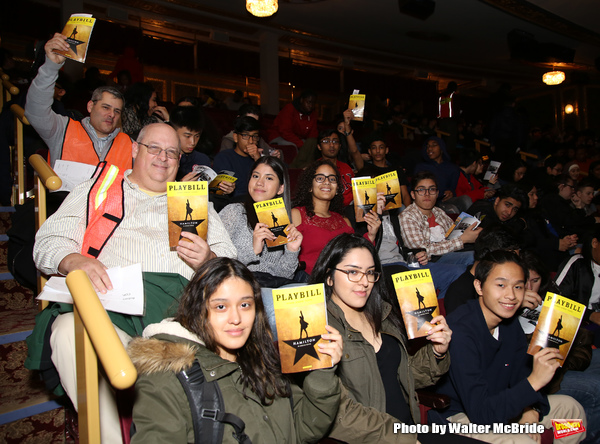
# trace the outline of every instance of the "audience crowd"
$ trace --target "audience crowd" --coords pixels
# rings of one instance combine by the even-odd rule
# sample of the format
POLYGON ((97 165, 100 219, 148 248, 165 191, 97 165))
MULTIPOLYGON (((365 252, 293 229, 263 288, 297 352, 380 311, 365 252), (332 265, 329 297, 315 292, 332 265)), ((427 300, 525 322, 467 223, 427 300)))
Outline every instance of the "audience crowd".
MULTIPOLYGON (((589 131, 560 134, 549 128, 525 127, 523 119, 514 118, 514 100, 507 97, 489 122, 407 115, 393 107, 380 125, 352 121, 352 110, 341 110, 337 126, 318 121, 318 95, 308 90, 283 108, 271 125, 239 90, 220 103, 214 92, 183 98, 174 106, 159 103, 150 82, 99 87, 80 100, 87 100, 87 117, 58 112, 54 105, 64 97, 58 75, 65 59, 52 50, 69 48, 64 36, 57 34, 45 45, 46 59, 33 79, 24 104, 26 116, 45 145, 51 166, 59 160, 99 166, 91 179, 76 185, 27 246, 17 246, 34 258, 36 268, 48 275, 83 269, 101 294, 113 287, 106 268, 142 263, 147 306, 144 317, 110 314, 116 329, 140 370, 133 415, 135 442, 198 442, 194 407, 175 376, 198 362, 208 382, 214 380, 223 394, 226 411, 246 425, 245 431, 231 419, 218 419, 222 442, 315 442, 327 436, 349 443, 436 442, 428 433, 397 433, 395 423, 413 425, 421 423, 416 390, 425 386, 451 397, 448 409, 430 411, 429 423, 491 424, 538 423, 551 428, 551 418, 582 418, 588 431, 560 439, 566 443, 600 441, 600 372, 600 356, 593 347, 600 345, 600 141, 589 131), (330 324, 318 351, 331 356, 334 368, 292 376, 282 375, 273 341, 276 336, 271 290, 309 283, 324 283, 330 324), (559 351, 549 348, 527 356, 526 317, 539 312, 549 290, 586 305, 581 331, 563 368, 558 367, 559 351), (205 180, 209 170, 236 178, 210 189, 207 238, 184 232, 175 250, 168 247, 166 182, 205 180), (417 352, 409 345, 390 274, 410 270, 430 270, 442 310, 417 352), (386 196, 381 192, 362 222, 355 217, 351 179, 392 173, 398 174, 401 208, 385 210, 386 196), (289 222, 285 246, 266 247, 275 234, 257 218, 253 204, 282 197, 289 222), (215 106, 229 109, 232 117, 220 140, 211 140, 215 125, 210 113, 215 106), (463 212, 478 219, 449 240, 456 219, 463 212), (500 131, 509 110, 515 128, 500 131), (481 153, 475 149, 475 139, 487 142, 481 153), (502 162, 498 170, 487 170, 491 160, 502 162)), ((41 370, 52 389, 67 394, 77 409, 72 307, 56 302, 39 315, 29 346, 28 368, 41 370)), ((122 442, 114 391, 100 376, 102 442, 122 442)), ((503 434, 478 432, 450 436, 443 442, 506 442, 503 434)), ((540 442, 539 431, 510 436, 511 442, 540 442)), ((444 100, 456 94, 456 84, 443 93, 444 100)))

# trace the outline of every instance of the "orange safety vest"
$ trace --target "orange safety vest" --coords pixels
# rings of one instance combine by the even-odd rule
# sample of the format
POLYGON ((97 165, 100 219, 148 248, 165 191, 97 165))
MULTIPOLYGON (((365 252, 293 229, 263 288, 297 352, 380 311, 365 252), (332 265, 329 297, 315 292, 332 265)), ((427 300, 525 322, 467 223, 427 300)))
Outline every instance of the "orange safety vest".
MULTIPOLYGON (((96 165, 101 161, 98 156, 94 148, 92 140, 86 130, 80 122, 69 119, 64 137, 60 159, 68 161, 73 161, 91 165, 96 165)), ((127 169, 131 169, 133 164, 132 153, 132 139, 126 134, 120 131, 112 142, 104 159, 103 160, 118 167, 123 171, 127 169)))
POLYGON ((106 162, 101 162, 93 175, 94 183, 89 192, 87 202, 86 229, 83 239, 81 254, 88 257, 97 258, 109 239, 123 219, 124 211, 124 175, 117 167, 106 162))

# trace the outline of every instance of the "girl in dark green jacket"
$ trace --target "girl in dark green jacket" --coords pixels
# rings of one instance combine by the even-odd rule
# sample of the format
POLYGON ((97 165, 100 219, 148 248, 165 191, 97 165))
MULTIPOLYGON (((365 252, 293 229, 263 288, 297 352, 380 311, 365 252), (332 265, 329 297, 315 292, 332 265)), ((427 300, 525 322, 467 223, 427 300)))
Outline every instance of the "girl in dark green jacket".
MULTIPOLYGON (((253 443, 291 444, 318 441, 329 429, 338 409, 340 398, 340 385, 335 373, 335 365, 341 359, 342 341, 338 332, 330 326, 323 338, 331 341, 319 347, 319 351, 331 356, 334 368, 309 372, 305 377, 301 388, 289 383, 281 373, 279 361, 262 304, 260 288, 250 271, 239 261, 226 258, 216 258, 205 263, 195 274, 182 296, 176 317, 148 327, 144 332, 144 337, 132 341, 129 351, 140 375, 136 385, 136 400, 133 412, 133 421, 137 430, 131 443, 185 443, 204 442, 195 439, 191 409, 182 385, 177 378, 177 373, 190 368, 197 359, 207 382, 216 381, 222 394, 225 412, 236 415, 245 422, 245 432, 253 443)), ((222 443, 236 443, 231 425, 225 423, 222 443)))
POLYGON ((355 234, 342 234, 330 241, 321 253, 311 276, 311 283, 324 282, 328 305, 328 322, 339 330, 344 340, 344 351, 338 367, 338 374, 343 385, 341 406, 330 437, 354 444, 365 443, 416 443, 418 438, 416 433, 399 433, 393 429, 401 424, 414 425, 420 424, 418 401, 415 389, 433 385, 449 368, 450 359, 447 352, 451 336, 451 331, 442 315, 431 320, 434 325, 426 339, 430 342, 411 357, 406 348, 407 341, 400 315, 385 299, 386 288, 381 265, 373 244, 355 234))

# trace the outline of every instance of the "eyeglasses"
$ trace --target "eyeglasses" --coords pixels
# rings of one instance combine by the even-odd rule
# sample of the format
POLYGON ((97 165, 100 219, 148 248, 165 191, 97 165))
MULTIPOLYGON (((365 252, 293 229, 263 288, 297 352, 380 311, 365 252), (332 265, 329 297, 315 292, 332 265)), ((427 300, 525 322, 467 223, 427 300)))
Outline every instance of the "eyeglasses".
POLYGON ((368 270, 367 272, 363 272, 358 270, 347 270, 339 269, 335 268, 335 270, 339 271, 347 275, 347 277, 350 282, 357 283, 361 281, 364 275, 369 283, 374 283, 378 281, 382 273, 372 270, 368 270))
POLYGON ((437 187, 433 187, 427 188, 421 187, 414 190, 414 192, 420 196, 423 196, 427 194, 433 195, 438 193, 438 189, 437 187))
POLYGON ((162 149, 161 147, 153 145, 148 145, 144 143, 140 142, 136 142, 140 145, 142 145, 146 147, 148 153, 152 155, 158 156, 164 151, 169 159, 179 159, 180 154, 179 150, 169 149, 162 149))
POLYGON ((260 140, 260 135, 258 134, 250 135, 252 134, 244 133, 237 133, 243 140, 247 140, 251 137, 254 142, 259 142, 260 140))
POLYGON ((337 176, 335 175, 331 175, 317 174, 315 175, 314 176, 314 180, 318 183, 324 183, 326 179, 327 180, 328 180, 330 184, 337 184, 337 176))
POLYGON ((321 143, 325 144, 329 144, 338 145, 340 144, 340 140, 336 139, 323 139, 322 138, 321 143))
POLYGON ((571 189, 575 190, 575 186, 565 183, 561 184, 566 187, 570 187, 571 189))

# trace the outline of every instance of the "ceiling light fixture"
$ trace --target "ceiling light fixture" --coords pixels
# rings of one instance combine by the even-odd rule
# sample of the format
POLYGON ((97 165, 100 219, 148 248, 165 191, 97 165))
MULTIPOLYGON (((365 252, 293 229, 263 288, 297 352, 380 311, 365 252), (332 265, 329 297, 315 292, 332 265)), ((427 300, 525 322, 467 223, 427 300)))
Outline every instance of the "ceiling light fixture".
POLYGON ((277 12, 278 8, 278 0, 246 0, 246 7, 248 11, 253 15, 259 17, 267 17, 272 15, 277 12))
POLYGON ((567 104, 564 110, 566 114, 572 114, 574 111, 574 109, 573 105, 569 104, 567 104))
POLYGON ((565 80, 565 73, 561 71, 552 71, 544 74, 542 78, 543 82, 548 85, 557 85, 561 83, 565 80))

